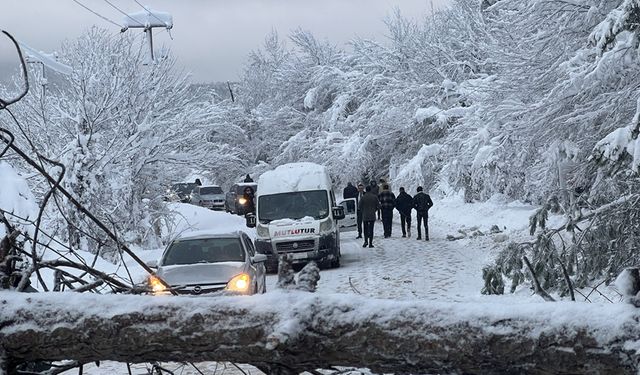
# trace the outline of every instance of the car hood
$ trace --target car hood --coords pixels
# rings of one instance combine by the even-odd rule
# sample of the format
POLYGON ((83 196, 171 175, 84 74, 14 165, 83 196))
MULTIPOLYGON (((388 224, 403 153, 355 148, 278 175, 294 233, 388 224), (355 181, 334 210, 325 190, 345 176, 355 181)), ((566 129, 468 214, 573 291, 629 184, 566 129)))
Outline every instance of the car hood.
POLYGON ((184 285, 195 285, 227 283, 234 276, 244 271, 245 262, 222 262, 218 263, 195 264, 183 265, 179 265, 161 266, 158 270, 157 274, 165 280, 169 284, 173 286, 184 285))

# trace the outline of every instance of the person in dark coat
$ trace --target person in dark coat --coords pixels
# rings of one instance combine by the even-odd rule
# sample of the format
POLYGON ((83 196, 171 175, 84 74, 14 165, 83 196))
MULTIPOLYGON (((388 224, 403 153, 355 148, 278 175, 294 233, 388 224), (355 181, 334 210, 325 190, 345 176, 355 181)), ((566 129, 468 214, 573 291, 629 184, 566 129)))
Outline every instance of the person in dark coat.
POLYGON ((357 213, 357 222, 358 236, 355 238, 359 239, 362 238, 363 227, 363 223, 362 212, 360 208, 360 201, 363 197, 365 193, 364 185, 361 183, 359 183, 357 189, 356 203, 357 213))
POLYGON ((380 193, 378 197, 380 203, 382 222, 383 220, 384 235, 385 239, 391 237, 392 229, 392 223, 393 211, 395 207, 396 203, 396 198, 394 194, 389 189, 389 185, 384 184, 380 193))
POLYGON ((434 205, 429 195, 423 192, 423 189, 420 185, 417 189, 417 194, 413 198, 413 206, 417 212, 417 231, 418 235, 417 239, 421 241, 421 221, 425 222, 424 223, 425 235, 425 240, 429 242, 428 221, 428 210, 434 205))
POLYGON ((250 174, 246 174, 246 176, 243 182, 246 183, 250 183, 255 181, 250 177, 250 174))
MULTIPOLYGON (((371 188, 372 193, 378 196, 380 191, 380 187, 378 186, 374 180, 372 180, 369 185, 371 188)), ((380 214, 379 212, 377 213, 378 219, 379 221, 380 219, 380 214)))
POLYGON ((379 190, 378 186, 375 181, 372 180, 370 183, 371 192, 377 196, 378 196, 379 192, 379 190))
POLYGON ((343 193, 343 198, 346 199, 350 199, 357 198, 358 194, 358 189, 350 182, 348 182, 347 186, 344 188, 343 193))
POLYGON ((251 186, 247 186, 244 190, 243 198, 245 199, 245 214, 251 213, 255 214, 255 204, 254 200, 255 196, 255 192, 251 186))
POLYGON ((405 191, 404 187, 400 187, 400 192, 396 199, 396 208, 400 215, 401 224, 402 232, 402 237, 411 237, 411 212, 413 208, 413 198, 405 191))
POLYGON ((375 222, 376 218, 376 212, 379 207, 379 203, 378 198, 372 191, 371 186, 367 186, 366 191, 363 197, 359 202, 360 210, 362 211, 362 215, 364 226, 364 235, 365 239, 363 247, 368 247, 372 248, 374 247, 372 242, 375 222))

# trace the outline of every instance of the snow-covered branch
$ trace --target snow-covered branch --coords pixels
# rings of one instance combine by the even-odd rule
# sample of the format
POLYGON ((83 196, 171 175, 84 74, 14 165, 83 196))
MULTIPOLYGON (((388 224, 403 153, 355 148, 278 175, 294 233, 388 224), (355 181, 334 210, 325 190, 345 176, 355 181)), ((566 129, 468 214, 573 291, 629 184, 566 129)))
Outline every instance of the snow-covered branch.
POLYGON ((288 291, 249 297, 194 298, 67 294, 63 300, 59 294, 36 294, 0 293, 0 342, 8 357, 14 361, 74 359, 84 363, 99 360, 134 361, 230 361, 260 365, 278 365, 299 372, 307 369, 328 368, 334 365, 368 367, 377 372, 412 373, 503 373, 507 372, 600 373, 630 373, 638 370, 639 358, 634 345, 640 338, 637 322, 640 312, 630 304, 542 303, 503 306, 499 304, 411 302, 378 300, 352 295, 320 295, 303 292, 288 291))

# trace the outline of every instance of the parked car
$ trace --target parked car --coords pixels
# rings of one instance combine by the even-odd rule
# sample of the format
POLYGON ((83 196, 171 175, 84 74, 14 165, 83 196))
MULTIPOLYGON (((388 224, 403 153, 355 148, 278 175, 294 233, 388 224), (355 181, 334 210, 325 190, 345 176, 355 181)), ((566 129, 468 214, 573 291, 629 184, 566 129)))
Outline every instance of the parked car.
MULTIPOLYGON (((219 292, 247 295, 266 292, 265 269, 265 263, 267 257, 263 254, 256 254, 253 242, 245 232, 239 231, 231 233, 219 234, 206 231, 185 233, 171 242, 164 252, 160 260, 148 262, 147 265, 153 268, 158 268, 156 274, 168 283, 173 291, 181 295, 198 295, 219 292)), ((155 276, 151 276, 148 281, 154 295, 170 294, 155 276)))
POLYGON ((204 207, 215 210, 225 210, 225 195, 221 187, 216 185, 209 185, 207 186, 197 186, 194 190, 191 196, 191 203, 204 207))
POLYGON ((188 203, 191 201, 192 195, 193 190, 198 186, 196 183, 175 183, 168 188, 166 193, 165 200, 172 201, 179 201, 183 203, 188 203))
POLYGON ((246 212, 246 206, 248 202, 244 199, 244 191, 246 187, 251 187, 256 195, 258 187, 257 183, 238 183, 234 184, 226 194, 225 201, 225 210, 228 212, 240 215, 244 215, 246 212))

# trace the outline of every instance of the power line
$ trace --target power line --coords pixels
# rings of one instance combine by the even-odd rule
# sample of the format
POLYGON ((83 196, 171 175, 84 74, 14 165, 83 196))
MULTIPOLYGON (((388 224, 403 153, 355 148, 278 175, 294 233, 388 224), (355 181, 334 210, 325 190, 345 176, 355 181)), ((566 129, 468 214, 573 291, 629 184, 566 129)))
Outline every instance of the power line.
POLYGON ((104 20, 120 28, 124 27, 123 26, 108 18, 94 11, 78 1, 79 0, 73 0, 74 2, 90 12, 104 20))
POLYGON ((124 15, 132 20, 138 24, 143 25, 145 24, 137 20, 130 15, 123 11, 108 0, 103 0, 107 3, 112 7, 124 15))

